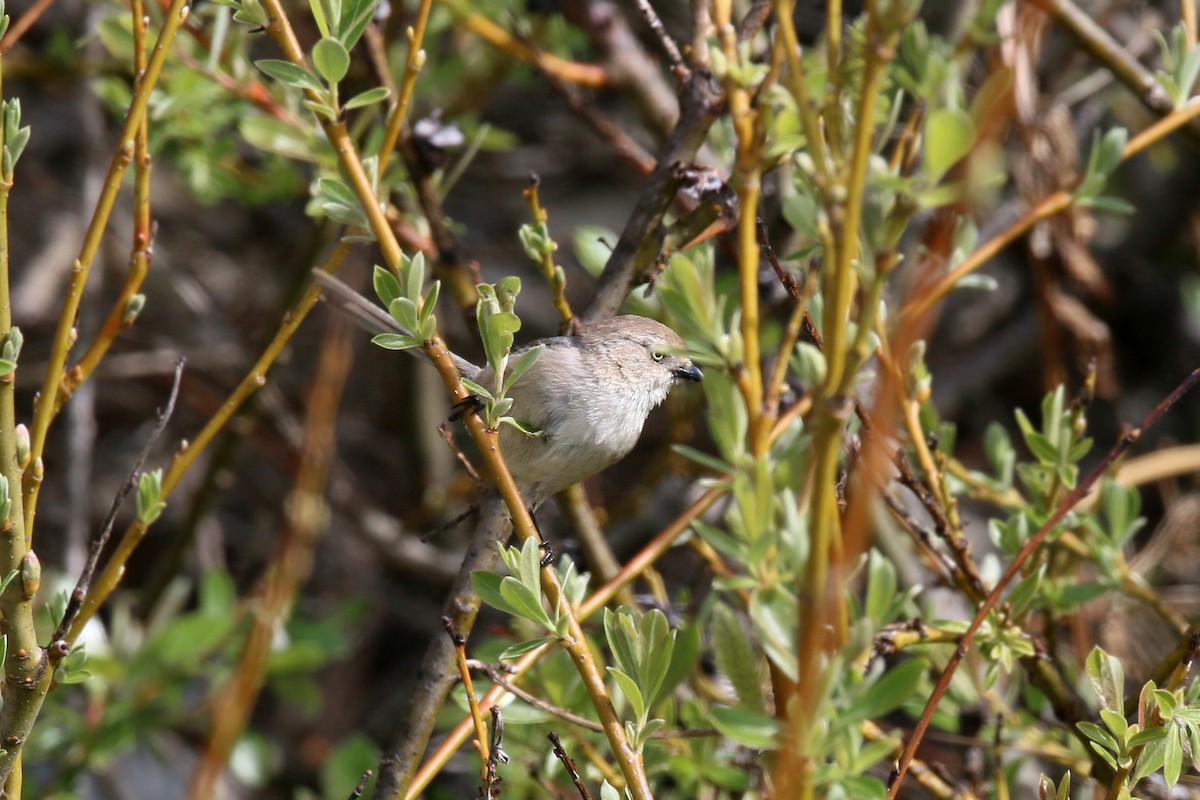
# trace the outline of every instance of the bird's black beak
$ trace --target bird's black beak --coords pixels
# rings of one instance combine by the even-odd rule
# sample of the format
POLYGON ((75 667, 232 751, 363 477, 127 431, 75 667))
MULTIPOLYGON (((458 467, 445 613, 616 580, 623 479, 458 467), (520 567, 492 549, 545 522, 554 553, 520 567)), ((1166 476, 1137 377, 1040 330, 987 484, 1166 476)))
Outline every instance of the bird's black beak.
POLYGON ((672 372, 674 377, 690 381, 697 382, 701 381, 703 377, 702 371, 696 366, 690 363, 685 366, 675 368, 672 372))

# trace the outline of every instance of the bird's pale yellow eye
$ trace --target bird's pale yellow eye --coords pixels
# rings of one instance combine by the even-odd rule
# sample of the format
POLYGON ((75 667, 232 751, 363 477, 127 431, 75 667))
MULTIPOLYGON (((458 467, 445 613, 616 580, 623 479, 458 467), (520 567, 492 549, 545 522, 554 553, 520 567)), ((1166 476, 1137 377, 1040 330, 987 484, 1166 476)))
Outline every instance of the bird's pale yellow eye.
POLYGON ((660 362, 664 359, 664 354, 660 352, 653 352, 652 357, 655 362, 660 362))

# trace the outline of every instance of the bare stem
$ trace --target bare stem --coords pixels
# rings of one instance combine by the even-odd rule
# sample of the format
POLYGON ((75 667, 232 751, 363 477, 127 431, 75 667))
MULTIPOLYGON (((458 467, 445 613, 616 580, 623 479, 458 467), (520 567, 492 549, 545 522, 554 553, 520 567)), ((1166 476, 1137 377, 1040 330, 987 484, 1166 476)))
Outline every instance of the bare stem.
POLYGON ((208 742, 192 776, 189 797, 199 800, 214 797, 232 751, 243 732, 265 680, 273 637, 289 616, 297 594, 312 572, 314 548, 329 522, 323 495, 336 448, 335 435, 337 413, 352 360, 348 323, 335 324, 325 338, 310 392, 296 482, 284 505, 286 512, 286 527, 260 602, 234 672, 216 693, 208 742))
POLYGON ((425 55, 422 47, 433 0, 421 0, 414 25, 406 33, 408 44, 408 51, 397 101, 388 118, 384 137, 379 150, 379 174, 384 174, 390 157, 405 126, 406 119, 413 95, 417 76, 424 63, 425 55))
POLYGON ((982 625, 1025 563, 1041 545, 1049 534, 1107 472, 1114 462, 1149 428, 1200 380, 1200 368, 1192 373, 1169 395, 1152 410, 1139 425, 1126 433, 1091 472, 1072 490, 1068 493, 1044 525, 1024 543, 991 592, 980 606, 941 675, 906 745, 888 788, 888 799, 893 800, 898 796, 904 777, 937 707, 957 669, 982 625))
MULTIPOLYGON (((145 116, 150 97, 170 49, 170 44, 188 16, 188 0, 172 0, 148 63, 135 88, 122 130, 79 254, 74 264, 66 291, 30 433, 32 463, 38 468, 43 453, 46 437, 57 407, 57 396, 73 336, 74 326, 86 282, 97 253, 125 171, 135 151, 137 131, 145 116)), ((33 479, 35 470, 27 472, 23 489, 26 537, 32 537, 37 491, 41 481, 33 479)))

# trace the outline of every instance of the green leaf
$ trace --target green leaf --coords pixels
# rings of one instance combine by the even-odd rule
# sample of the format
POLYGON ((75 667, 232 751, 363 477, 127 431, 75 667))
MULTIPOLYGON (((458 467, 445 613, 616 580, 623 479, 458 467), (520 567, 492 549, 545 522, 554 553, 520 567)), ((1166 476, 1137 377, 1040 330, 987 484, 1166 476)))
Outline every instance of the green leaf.
POLYGON ((577 259, 586 271, 594 277, 599 276, 606 265, 612 252, 612 248, 618 240, 617 234, 609 229, 597 226, 580 226, 575 229, 573 240, 573 248, 577 259))
POLYGON ((759 642, 772 662, 792 680, 797 680, 799 667, 796 655, 795 639, 798 625, 797 599, 793 593, 780 587, 773 587, 769 589, 752 592, 749 610, 750 616, 755 625, 759 642))
POLYGON ((423 342, 415 337, 392 333, 382 333, 376 335, 371 339, 372 343, 385 349, 398 351, 422 346, 423 342))
POLYGON ((1101 702, 1102 708, 1124 714, 1124 681, 1123 668, 1119 660, 1095 646, 1086 659, 1086 672, 1101 702))
POLYGON ((652 710, 660 698, 663 685, 674 648, 674 635, 665 614, 659 609, 651 609, 642 616, 640 633, 642 660, 637 677, 647 704, 647 710, 652 710))
POLYGON ((1152 731, 1162 732, 1159 736, 1144 745, 1131 776, 1131 783, 1135 784, 1143 778, 1163 768, 1165 759, 1167 729, 1160 727, 1141 732, 1146 735, 1152 731))
POLYGON ((878 720, 905 703, 917 689, 918 685, 928 666, 924 659, 914 658, 898 665, 887 672, 861 695, 853 701, 843 716, 839 715, 839 723, 846 719, 857 721, 866 720, 878 720))
POLYGON ((622 623, 622 618, 632 616, 632 611, 624 606, 614 611, 605 607, 603 622, 607 641, 615 662, 620 669, 630 674, 636 674, 639 662, 638 655, 635 650, 636 644, 630 640, 622 623))
POLYGON ((1026 610, 1037 596, 1046 572, 1046 565, 1044 564, 1024 578, 1012 589, 1007 598, 1007 602, 1011 604, 1013 614, 1018 616, 1026 610))
POLYGON ((925 137, 925 172, 931 182, 936 182, 956 163, 970 151, 975 137, 975 128, 970 116, 961 109, 940 108, 930 113, 926 126, 925 137))
POLYGON ((1181 731, 1178 725, 1171 724, 1165 742, 1165 747, 1163 773, 1168 786, 1173 786, 1178 782, 1182 769, 1183 754, 1182 750, 1181 731))
POLYGON ((511 577, 506 577, 500 583, 500 594, 508 604, 510 613, 553 630, 554 626, 543 606, 540 597, 532 592, 525 584, 511 577))
POLYGON ((344 108, 348 110, 369 106, 386 100, 390 94, 390 90, 386 87, 377 87, 358 94, 345 103, 344 108))
POLYGON ((640 720, 646 716, 647 709, 641 690, 634 679, 621 670, 614 667, 608 667, 609 672, 615 680, 622 693, 629 702, 634 715, 640 720))
POLYGON ((417 303, 407 297, 402 296, 397 298, 390 304, 388 309, 389 313, 401 327, 410 332, 414 332, 419 328, 417 303))
POLYGON ((766 707, 763 689, 764 672, 761 655, 752 645, 747 628, 742 619, 722 602, 718 602, 714 604, 710 630, 713 654, 718 669, 731 683, 739 701, 740 707, 765 714, 766 707))
POLYGON ((146 527, 154 523, 165 509, 166 503, 161 500, 161 489, 162 469, 145 472, 139 478, 137 510, 137 517, 146 527))
POLYGON ((500 585, 504 577, 494 572, 482 571, 476 571, 471 573, 471 583, 473 589, 483 602, 495 608, 508 613, 512 613, 507 600, 500 592, 500 585))
POLYGON ((506 394, 522 375, 530 369, 542 354, 544 350, 544 345, 536 345, 523 351, 509 367, 503 381, 502 392, 506 394))
POLYGON ((818 215, 817 203, 810 195, 798 193, 784 200, 781 211, 785 221, 796 231, 802 233, 811 241, 820 241, 816 223, 818 215))
POLYGON ((1044 435, 1035 431, 1031 431, 1025 435, 1026 444, 1030 451, 1039 462, 1049 465, 1057 464, 1061 460, 1057 447, 1044 435))
POLYGON ((1104 749, 1111 752, 1116 752, 1120 750, 1120 746, 1116 739, 1107 731, 1094 723, 1086 721, 1082 721, 1076 724, 1079 729, 1084 735, 1095 743, 1103 746, 1104 749))
POLYGON ((1132 736, 1127 743, 1127 747, 1131 749, 1144 746, 1165 739, 1168 732, 1166 728, 1160 726, 1147 729, 1139 732, 1132 736))
MULTIPOLYGON (((338 118, 338 113, 329 103, 321 102, 305 99, 302 104, 319 115, 331 121, 336 121, 338 118)), ((345 223, 349 225, 354 223, 345 223)))
POLYGON ((152 643, 153 653, 167 665, 193 665, 222 646, 238 621, 237 616, 231 615, 189 614, 170 624, 152 643))
POLYGON ((411 300, 414 304, 419 303, 424 286, 426 267, 423 252, 418 251, 412 258, 405 258, 401 268, 401 274, 404 279, 404 295, 411 300))
POLYGON ((770 750, 777 748, 782 727, 779 721, 765 714, 742 708, 735 708, 723 706, 714 706, 711 711, 714 726, 724 735, 738 743, 751 748, 761 750, 770 750))
POLYGON ((330 20, 327 18, 325 3, 320 0, 310 0, 310 9, 318 29, 323 37, 331 36, 330 20))
POLYGON ((548 643, 552 643, 557 641, 557 637, 542 637, 513 645, 505 649, 499 656, 499 660, 509 660, 517 658, 541 647, 548 643))
POLYGON ((292 86, 302 89, 308 89, 318 92, 324 92, 325 88, 316 77, 305 69, 290 62, 276 59, 263 59, 254 62, 259 69, 269 76, 292 86))
POLYGON ((540 598, 541 586, 540 574, 541 570, 541 550, 538 542, 533 538, 523 541, 520 553, 519 570, 519 579, 534 597, 540 598))
POLYGON ((689 446, 680 444, 672 445, 672 450, 682 456, 696 463, 721 475, 728 475, 734 471, 734 467, 720 459, 689 446))
POLYGON ((1106 709, 1101 709, 1099 713, 1102 720, 1107 728, 1115 735, 1118 740, 1123 740, 1128 729, 1128 723, 1123 714, 1106 709))
POLYGON ((391 272, 383 267, 375 264, 372 277, 373 287, 376 295, 385 307, 389 307, 394 300, 401 296, 401 288, 398 280, 391 272))
POLYGON ((346 5, 342 11, 337 37, 347 50, 352 50, 360 38, 373 17, 380 0, 346 0, 346 5))
POLYGON ((890 559, 872 547, 868 556, 867 579, 867 593, 864 608, 865 615, 881 627, 889 621, 886 617, 896 596, 897 586, 897 578, 895 568, 890 559))
POLYGON ((314 45, 312 52, 312 59, 317 72, 331 84, 335 84, 341 81, 348 72, 350 61, 349 53, 340 41, 331 37, 324 37, 314 45))

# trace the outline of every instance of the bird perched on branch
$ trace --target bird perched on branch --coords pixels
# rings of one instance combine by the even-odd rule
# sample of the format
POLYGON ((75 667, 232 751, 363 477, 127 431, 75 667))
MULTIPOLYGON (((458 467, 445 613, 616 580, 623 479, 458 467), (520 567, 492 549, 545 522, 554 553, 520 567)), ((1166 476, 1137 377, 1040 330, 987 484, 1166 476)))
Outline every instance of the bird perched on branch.
MULTIPOLYGON (((683 354, 684 343, 677 333, 653 319, 631 315, 579 325, 573 334, 542 339, 512 353, 511 365, 524 350, 537 345, 544 347, 540 356, 506 393, 514 401, 508 415, 536 434, 530 435, 507 425, 501 426, 500 445, 508 466, 527 503, 534 508, 554 494, 609 467, 628 454, 638 440, 650 411, 664 400, 677 380, 701 381, 701 370, 683 354)), ((395 332, 408 335, 386 311, 332 276, 316 270, 315 277, 328 299, 373 332, 395 332)), ((451 355, 462 376, 486 387, 493 384, 491 367, 480 367, 459 356, 451 355)))

